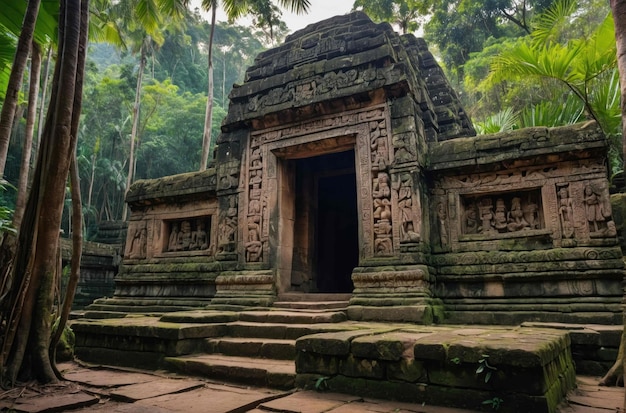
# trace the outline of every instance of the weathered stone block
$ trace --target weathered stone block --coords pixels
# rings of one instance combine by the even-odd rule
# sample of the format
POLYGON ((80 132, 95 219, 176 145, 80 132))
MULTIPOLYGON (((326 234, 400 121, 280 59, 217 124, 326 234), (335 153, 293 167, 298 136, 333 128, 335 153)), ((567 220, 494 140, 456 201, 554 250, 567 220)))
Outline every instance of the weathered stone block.
POLYGON ((361 377, 373 379, 383 379, 385 376, 385 370, 384 365, 380 360, 361 358, 350 355, 346 358, 339 359, 339 374, 341 374, 350 377, 361 377))

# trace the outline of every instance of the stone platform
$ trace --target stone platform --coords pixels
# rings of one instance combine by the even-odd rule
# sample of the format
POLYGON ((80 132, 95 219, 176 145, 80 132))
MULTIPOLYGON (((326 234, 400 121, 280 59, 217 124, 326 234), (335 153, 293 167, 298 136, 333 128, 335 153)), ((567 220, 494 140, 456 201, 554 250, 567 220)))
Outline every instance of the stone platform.
POLYGON ((484 326, 470 328, 457 326, 420 326, 411 324, 346 321, 342 311, 284 310, 283 309, 234 312, 208 310, 171 313, 160 316, 129 315, 121 318, 73 320, 72 327, 76 335, 76 353, 81 360, 96 363, 169 370, 214 379, 284 389, 300 388, 325 389, 335 392, 415 403, 489 411, 497 404, 503 412, 523 411, 554 412, 557 405, 576 384, 570 337, 568 330, 529 325, 516 327, 484 326))
POLYGON ((571 357, 569 336, 562 331, 548 329, 487 327, 464 328, 457 327, 371 326, 375 328, 335 333, 324 333, 303 337, 297 340, 296 368, 298 373, 296 383, 300 387, 310 386, 314 383, 331 391, 407 402, 432 404, 479 410, 487 406, 504 412, 554 412, 558 403, 575 385, 575 368, 571 357))

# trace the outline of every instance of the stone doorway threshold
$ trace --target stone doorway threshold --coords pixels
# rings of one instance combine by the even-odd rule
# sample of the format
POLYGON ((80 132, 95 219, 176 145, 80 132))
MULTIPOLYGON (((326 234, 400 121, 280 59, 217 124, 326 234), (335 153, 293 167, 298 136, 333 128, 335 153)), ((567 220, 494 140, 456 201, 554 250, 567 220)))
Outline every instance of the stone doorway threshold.
POLYGON ((345 310, 348 306, 352 294, 346 293, 311 293, 287 292, 278 295, 277 299, 272 306, 275 308, 280 308, 296 310, 345 310))

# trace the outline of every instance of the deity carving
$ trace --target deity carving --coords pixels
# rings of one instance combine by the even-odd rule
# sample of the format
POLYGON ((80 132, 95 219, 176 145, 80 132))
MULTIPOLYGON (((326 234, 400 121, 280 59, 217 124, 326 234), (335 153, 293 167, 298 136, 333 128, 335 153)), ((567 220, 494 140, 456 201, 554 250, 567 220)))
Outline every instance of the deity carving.
POLYGON ((260 235, 260 226, 258 222, 259 216, 249 216, 247 225, 248 231, 248 239, 245 244, 246 252, 246 262, 258 262, 262 260, 262 245, 260 235))
POLYGON ((237 203, 237 199, 236 195, 229 195, 228 200, 229 206, 226 211, 222 215, 222 219, 219 225, 218 244, 218 251, 224 253, 234 252, 235 246, 235 238, 237 229, 238 221, 237 217, 238 213, 237 203))
POLYGON ((449 243, 449 235, 448 230, 446 205, 442 202, 439 202, 437 206, 437 220, 440 238, 440 247, 446 247, 449 243))
POLYGON ((569 190, 568 186, 562 186, 558 191, 558 195, 559 215, 563 237, 564 238, 572 238, 574 234, 574 223, 572 201, 569 194, 569 190))
POLYGON ((611 215, 610 206, 603 200, 601 192, 593 188, 591 184, 586 184, 584 190, 584 197, 583 201, 585 209, 585 214, 589 229, 590 237, 599 237, 608 236, 612 237, 616 236, 616 229, 615 224, 611 219, 611 215))
POLYGON ((518 197, 514 197, 511 202, 511 210, 509 211, 508 226, 508 230, 511 232, 520 231, 518 230, 526 229, 530 227, 529 223, 525 219, 521 204, 521 199, 518 197))
POLYGON ((209 247, 208 241, 208 237, 204 227, 205 227, 204 221, 201 219, 197 219, 196 230, 192 232, 190 245, 189 246, 189 250, 203 250, 209 247))
POLYGON ((173 223, 172 223, 167 250, 171 252, 181 250, 178 246, 179 224, 175 222, 173 223))
POLYGON ((191 242, 191 225, 189 221, 186 220, 181 223, 181 229, 178 234, 178 238, 177 245, 180 250, 188 250, 191 242))
POLYGON ((128 257, 132 259, 137 259, 146 258, 147 248, 147 231, 145 226, 135 226, 132 240, 130 245, 128 257))
POLYGON ((496 200, 496 204, 494 216, 494 228, 500 232, 506 231, 507 227, 507 211, 505 203, 501 197, 496 200))
POLYGON ((416 242, 420 240, 420 234, 416 231, 419 224, 417 221, 413 208, 413 199, 412 180, 411 175, 407 173, 402 173, 396 188, 398 196, 398 208, 401 225, 400 227, 401 235, 401 242, 416 242))

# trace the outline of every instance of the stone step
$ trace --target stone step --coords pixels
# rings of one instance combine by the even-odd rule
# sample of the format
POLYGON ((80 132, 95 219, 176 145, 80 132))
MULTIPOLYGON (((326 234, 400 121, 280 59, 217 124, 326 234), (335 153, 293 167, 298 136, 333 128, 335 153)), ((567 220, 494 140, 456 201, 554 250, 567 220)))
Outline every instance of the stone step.
POLYGON ((347 316, 345 312, 340 311, 316 312, 277 310, 271 310, 267 311, 244 311, 240 313, 238 320, 262 323, 306 324, 333 323, 343 322, 347 320, 347 316))
POLYGON ((297 310, 302 310, 314 312, 315 311, 342 310, 344 310, 348 307, 349 301, 278 301, 273 303, 273 308, 288 309, 292 311, 297 310))
POLYGON ((234 356, 283 360, 295 360, 296 351, 295 350, 295 340, 260 338, 236 337, 221 337, 223 338, 206 339, 205 351, 209 353, 218 353, 230 356, 234 356))
POLYGON ((353 329, 351 324, 299 324, 263 323, 239 321, 227 324, 228 336, 234 337, 255 338, 266 338, 295 340, 300 337, 307 335, 325 332, 338 332, 353 329))
POLYGON ((216 354, 173 357, 165 357, 164 361, 166 368, 183 373, 204 377, 215 380, 221 380, 282 389, 290 389, 294 387, 296 373, 294 360, 289 360, 252 359, 247 357, 239 357, 216 354))
POLYGON ((349 301, 352 297, 352 293, 308 293, 290 292, 279 294, 277 301, 282 302, 312 302, 335 301, 349 301))

